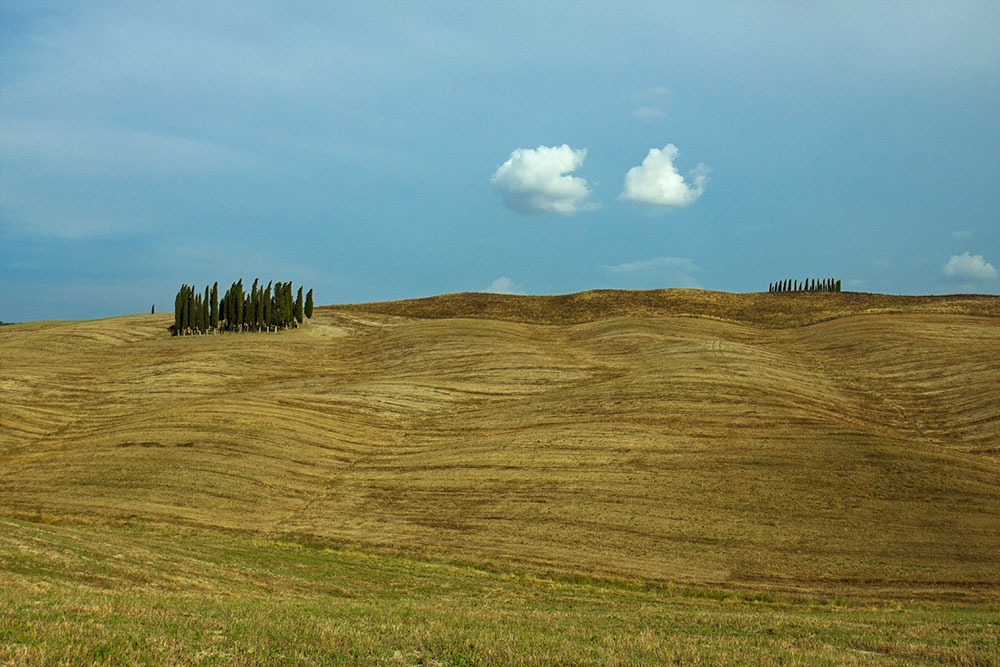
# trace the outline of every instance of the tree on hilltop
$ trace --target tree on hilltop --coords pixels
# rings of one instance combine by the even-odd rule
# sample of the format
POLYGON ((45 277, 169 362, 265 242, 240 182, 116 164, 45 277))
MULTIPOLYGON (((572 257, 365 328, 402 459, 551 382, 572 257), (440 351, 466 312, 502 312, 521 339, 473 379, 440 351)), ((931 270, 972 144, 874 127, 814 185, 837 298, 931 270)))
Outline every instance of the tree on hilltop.
POLYGON ((213 331, 217 331, 219 327, 219 307, 218 282, 216 281, 212 287, 210 299, 210 326, 213 331))
POLYGON ((269 282, 265 288, 259 279, 255 279, 251 287, 246 291, 240 278, 219 298, 218 281, 210 287, 206 285, 202 293, 192 285, 182 284, 175 297, 174 320, 169 330, 175 335, 185 335, 227 331, 231 332, 268 331, 297 326, 310 316, 313 308, 311 288, 304 303, 304 287, 299 287, 296 296, 292 282, 269 282))

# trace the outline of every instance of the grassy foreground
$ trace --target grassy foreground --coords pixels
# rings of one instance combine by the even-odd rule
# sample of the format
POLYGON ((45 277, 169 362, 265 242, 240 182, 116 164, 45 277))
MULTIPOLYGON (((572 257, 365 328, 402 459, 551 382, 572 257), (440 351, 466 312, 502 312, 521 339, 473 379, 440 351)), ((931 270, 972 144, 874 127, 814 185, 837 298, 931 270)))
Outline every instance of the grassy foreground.
POLYGON ((698 589, 644 587, 593 579, 563 579, 363 552, 321 544, 195 529, 127 525, 48 525, 41 516, 33 520, 0 518, 0 662, 12 664, 286 664, 294 663, 421 664, 660 664, 664 663, 907 664, 995 664, 1000 637, 1000 616, 996 607, 945 607, 786 598, 698 589))

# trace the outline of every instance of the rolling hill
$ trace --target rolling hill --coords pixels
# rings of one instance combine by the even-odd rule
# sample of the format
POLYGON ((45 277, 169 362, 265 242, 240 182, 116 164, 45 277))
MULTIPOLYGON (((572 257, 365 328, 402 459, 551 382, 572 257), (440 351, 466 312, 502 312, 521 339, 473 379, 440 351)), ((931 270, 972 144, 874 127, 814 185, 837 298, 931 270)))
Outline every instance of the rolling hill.
POLYGON ((459 294, 408 301, 319 307, 306 327, 278 334, 233 334, 170 338, 171 315, 135 315, 83 322, 38 322, 0 329, 0 516, 50 524, 179 527, 313 543, 541 575, 583 575, 638 582, 789 594, 996 604, 1000 597, 1000 297, 980 295, 913 297, 848 293, 734 294, 691 290, 601 291, 553 297, 459 294))

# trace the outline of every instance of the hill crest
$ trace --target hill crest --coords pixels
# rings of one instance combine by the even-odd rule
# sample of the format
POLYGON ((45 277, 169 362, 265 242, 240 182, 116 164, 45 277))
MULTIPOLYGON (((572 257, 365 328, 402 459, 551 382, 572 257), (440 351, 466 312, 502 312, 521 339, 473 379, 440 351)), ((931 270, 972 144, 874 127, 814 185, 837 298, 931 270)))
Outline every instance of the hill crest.
POLYGON ((902 313, 943 314, 1000 317, 1000 296, 979 294, 921 295, 897 295, 857 292, 829 292, 739 293, 682 288, 648 290, 600 289, 560 295, 521 295, 478 292, 460 292, 420 298, 355 304, 339 305, 335 309, 425 319, 471 318, 535 324, 579 324, 618 317, 698 317, 749 325, 761 328, 781 328, 802 326, 853 315, 902 313))

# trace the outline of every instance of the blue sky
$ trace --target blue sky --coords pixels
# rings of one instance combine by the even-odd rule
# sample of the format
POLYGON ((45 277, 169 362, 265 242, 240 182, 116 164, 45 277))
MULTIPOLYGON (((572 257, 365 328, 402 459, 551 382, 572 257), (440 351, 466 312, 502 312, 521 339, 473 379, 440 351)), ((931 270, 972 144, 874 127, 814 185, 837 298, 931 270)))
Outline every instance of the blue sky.
POLYGON ((1000 292, 1000 2, 717 3, 489 2, 158 2, 4 2, 0 14, 0 321, 84 318, 171 308, 178 284, 286 279, 315 288, 318 303, 342 303, 489 290, 544 294, 599 288, 699 287, 735 291, 766 290, 769 282, 786 277, 839 277, 847 290, 905 293, 1000 292))

